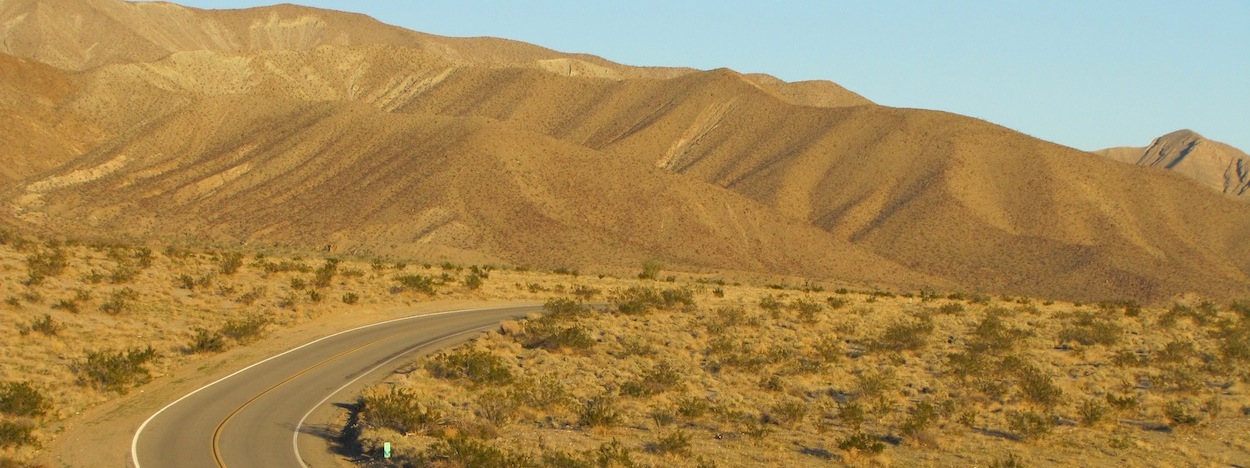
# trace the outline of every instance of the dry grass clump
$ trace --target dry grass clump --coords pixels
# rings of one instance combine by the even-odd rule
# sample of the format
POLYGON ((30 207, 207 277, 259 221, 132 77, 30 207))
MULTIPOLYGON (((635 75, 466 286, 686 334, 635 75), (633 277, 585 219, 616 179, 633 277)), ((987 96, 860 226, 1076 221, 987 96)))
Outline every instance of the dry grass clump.
POLYGON ((368 423, 360 432, 361 445, 370 454, 388 440, 397 446, 397 463, 464 462, 448 453, 451 446, 525 466, 593 466, 591 453, 615 443, 629 463, 644 466, 721 466, 801 465, 832 461, 852 463, 977 463, 1012 467, 1033 460, 1085 463, 1190 461, 1196 452, 1212 462, 1250 456, 1250 439, 1245 433, 1250 398, 1242 342, 1250 326, 1250 306, 1151 309, 1129 303, 1036 305, 1027 298, 994 299, 984 295, 894 295, 879 291, 822 293, 746 287, 642 283, 608 290, 608 307, 598 311, 573 298, 559 297, 547 302, 547 313, 506 325, 457 349, 425 359, 417 369, 375 389, 400 388, 420 396, 420 404, 438 408, 441 419, 415 434, 387 424, 368 423), (444 373, 438 363, 467 359, 484 363, 503 377, 487 382, 444 373))

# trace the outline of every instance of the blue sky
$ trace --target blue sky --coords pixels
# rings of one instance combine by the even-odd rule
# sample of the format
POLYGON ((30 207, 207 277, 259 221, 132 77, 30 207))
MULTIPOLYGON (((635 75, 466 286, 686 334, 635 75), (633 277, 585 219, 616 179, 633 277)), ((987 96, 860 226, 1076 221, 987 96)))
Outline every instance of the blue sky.
MULTIPOLYGON (((1162 1, 1083 0, 1013 1, 957 0, 924 2, 894 0, 753 2, 637 0, 626 2, 531 0, 527 1, 359 1, 307 0, 296 3, 368 14, 387 23, 438 35, 505 37, 562 51, 588 53, 630 65, 686 66, 703 69, 726 67, 739 71, 767 73, 788 80, 830 79, 883 105, 936 109, 979 117, 1040 138, 1085 150, 1114 146, 1144 146, 1162 134, 1185 127, 1250 152, 1250 0, 1162 1)), ((253 0, 186 0, 179 3, 204 8, 238 8, 273 3, 253 0)))

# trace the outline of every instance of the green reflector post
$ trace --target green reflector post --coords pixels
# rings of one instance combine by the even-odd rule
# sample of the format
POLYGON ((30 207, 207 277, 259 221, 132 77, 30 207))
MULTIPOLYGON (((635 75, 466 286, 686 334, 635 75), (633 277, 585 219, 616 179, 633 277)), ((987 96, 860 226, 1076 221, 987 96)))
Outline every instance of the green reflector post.
POLYGON ((391 458, 391 443, 389 442, 385 442, 384 445, 384 458, 388 459, 391 458))

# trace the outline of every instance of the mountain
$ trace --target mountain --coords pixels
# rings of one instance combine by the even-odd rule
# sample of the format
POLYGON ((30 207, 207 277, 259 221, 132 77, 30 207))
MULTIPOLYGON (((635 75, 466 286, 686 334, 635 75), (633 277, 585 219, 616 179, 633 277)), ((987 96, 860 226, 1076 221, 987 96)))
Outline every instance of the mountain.
POLYGON ((1250 155, 1229 145, 1208 139, 1191 130, 1180 130, 1157 138, 1147 147, 1120 147, 1101 150, 1096 153, 1117 161, 1144 166, 1171 170, 1190 178, 1206 186, 1230 195, 1250 200, 1250 155))
POLYGON ((295 245, 347 252, 458 256, 550 267, 633 267, 654 258, 672 267, 784 274, 914 288, 922 285, 1082 300, 1127 298, 1156 302, 1186 291, 1225 299, 1250 294, 1250 206, 1203 189, 1188 179, 1124 165, 975 119, 942 112, 879 106, 831 82, 787 83, 772 77, 720 70, 633 67, 501 39, 436 37, 389 26, 363 16, 287 5, 245 10, 198 10, 165 3, 125 3, 112 0, 7 1, 0 3, 1 63, 0 113, 27 126, 0 142, 7 172, 0 186, 8 217, 29 228, 64 233, 104 233, 295 245))

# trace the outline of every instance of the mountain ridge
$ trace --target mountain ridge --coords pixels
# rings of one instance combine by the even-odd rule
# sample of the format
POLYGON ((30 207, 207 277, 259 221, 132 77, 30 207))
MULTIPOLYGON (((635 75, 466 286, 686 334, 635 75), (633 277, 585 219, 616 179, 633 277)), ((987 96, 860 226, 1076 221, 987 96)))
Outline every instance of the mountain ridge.
POLYGON ((747 271, 861 282, 903 288, 928 286, 1089 300, 1123 297, 1156 302, 1189 291, 1223 299, 1250 294, 1250 209, 1181 177, 1144 170, 1034 138, 988 122, 944 112, 878 106, 830 82, 794 83, 727 70, 647 69, 502 40, 438 38, 383 25, 367 17, 293 6, 225 11, 187 9, 168 4, 139 14, 113 0, 60 0, 46 3, 39 24, 69 23, 73 11, 109 10, 138 37, 166 37, 176 30, 260 28, 247 48, 237 39, 204 42, 200 33, 148 43, 183 44, 187 50, 86 55, 83 41, 27 47, 46 30, 13 19, 33 3, 13 0, 0 6, 6 51, 63 62, 74 71, 31 65, 67 90, 43 101, 47 112, 19 105, 38 93, 21 86, 0 89, 4 112, 32 123, 23 140, 46 145, 70 135, 73 149, 23 149, 12 140, 0 149, 13 162, 51 153, 46 165, 13 172, 0 188, 15 223, 52 232, 176 236, 192 234, 219 241, 282 244, 365 254, 464 256, 548 267, 629 267, 654 258, 679 269, 747 271))
POLYGON ((1159 168, 1174 171, 1217 191, 1245 200, 1250 200, 1250 155, 1230 145, 1208 139, 1193 130, 1183 129, 1156 138, 1147 147, 1119 147, 1100 150, 1095 153, 1114 160, 1145 167, 1159 168))

